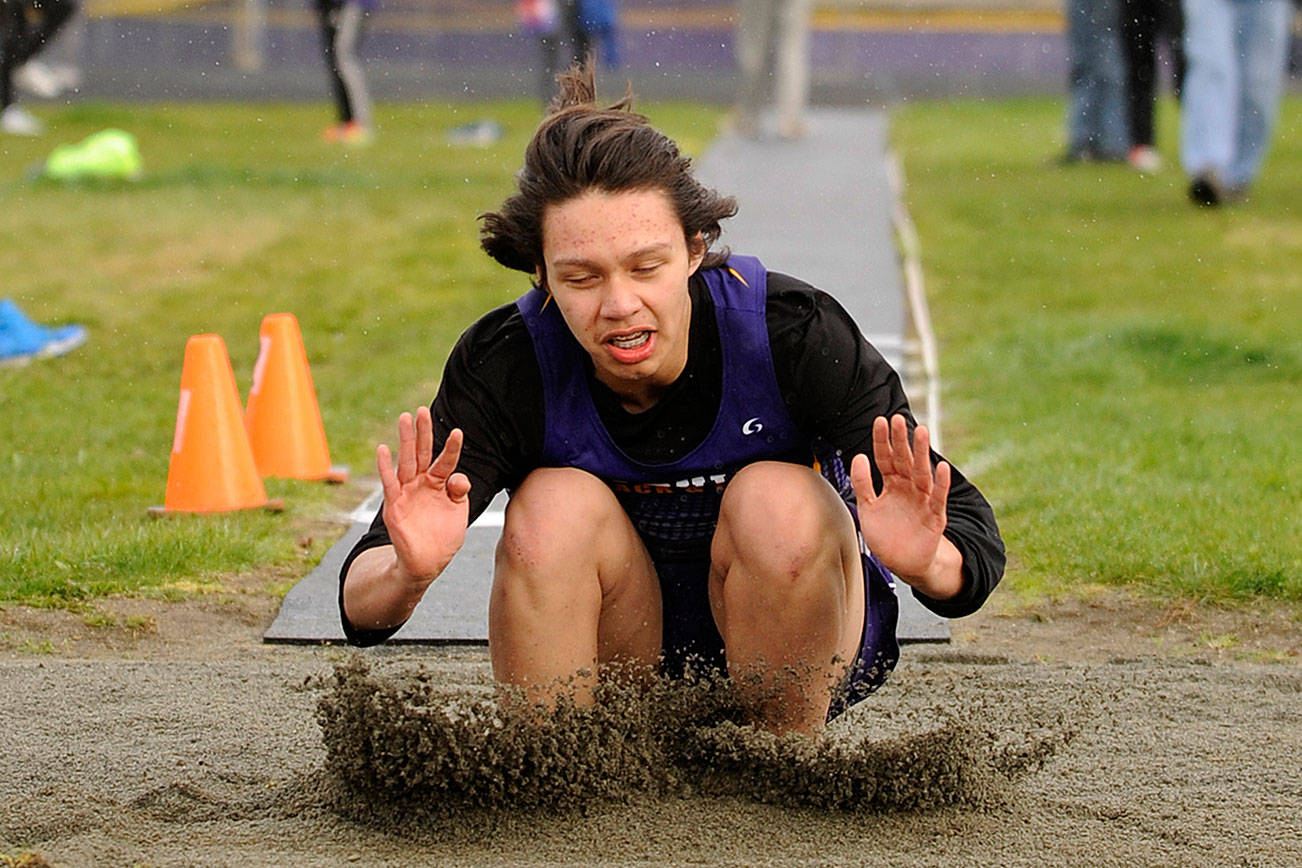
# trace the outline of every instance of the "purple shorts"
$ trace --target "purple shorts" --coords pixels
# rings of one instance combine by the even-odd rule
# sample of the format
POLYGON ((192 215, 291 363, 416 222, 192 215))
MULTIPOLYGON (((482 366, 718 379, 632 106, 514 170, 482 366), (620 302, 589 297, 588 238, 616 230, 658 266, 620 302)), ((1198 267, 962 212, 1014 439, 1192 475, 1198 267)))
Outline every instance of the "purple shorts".
MULTIPOLYGON (((713 618, 708 599, 709 561, 663 561, 655 564, 660 580, 663 610, 662 673, 670 677, 683 677, 687 668, 703 673, 725 670, 724 644, 713 618)), ((865 584, 865 613, 860 651, 833 699, 828 717, 829 721, 867 696, 883 684, 898 661, 899 649, 896 634, 898 604, 892 575, 873 555, 862 555, 865 584)))

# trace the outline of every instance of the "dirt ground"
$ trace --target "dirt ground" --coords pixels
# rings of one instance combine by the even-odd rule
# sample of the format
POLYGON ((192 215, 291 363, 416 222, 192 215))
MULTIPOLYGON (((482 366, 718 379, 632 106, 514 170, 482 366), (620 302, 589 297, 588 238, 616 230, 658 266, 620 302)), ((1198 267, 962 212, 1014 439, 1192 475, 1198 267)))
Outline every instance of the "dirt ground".
MULTIPOLYGON (((94 612, 0 610, 0 864, 26 859, 29 865, 1302 865, 1302 626, 1296 612, 1279 608, 1237 613, 1191 607, 1156 608, 1111 592, 1067 603, 1020 605, 1000 594, 980 614, 956 623, 951 645, 910 645, 887 687, 833 724, 827 747, 766 746, 727 726, 696 739, 689 764, 675 769, 671 787, 639 787, 604 766, 600 781, 577 784, 556 802, 519 796, 537 764, 508 770, 507 803, 484 806, 458 799, 446 780, 405 778, 412 785, 386 802, 382 791, 363 797, 328 766, 322 721, 338 720, 351 700, 352 711, 398 714, 398 728, 377 728, 355 744, 406 775, 410 758, 456 751, 460 772, 498 775, 513 761, 489 742, 440 747, 429 703, 450 696, 485 696, 488 674, 484 649, 380 649, 268 646, 259 641, 277 606, 261 576, 177 603, 127 598, 100 602, 94 612), (1043 751, 999 782, 988 777, 991 758, 1029 747, 1043 751), (370 681, 349 680, 335 671, 361 658, 370 681), (386 684, 421 684, 425 700, 399 697, 386 684), (731 786, 718 786, 717 769, 731 769, 731 786), (337 716, 318 716, 323 699, 337 716)), ((558 749, 592 753, 593 740, 611 735, 582 730, 558 749)))

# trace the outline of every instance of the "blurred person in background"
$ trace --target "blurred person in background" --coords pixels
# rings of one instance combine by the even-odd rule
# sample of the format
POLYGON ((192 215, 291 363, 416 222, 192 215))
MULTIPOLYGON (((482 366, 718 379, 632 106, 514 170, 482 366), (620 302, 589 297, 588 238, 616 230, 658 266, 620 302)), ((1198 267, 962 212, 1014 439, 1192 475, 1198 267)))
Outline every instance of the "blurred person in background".
MULTIPOLYGON (((619 49, 618 26, 618 12, 615 0, 578 0, 577 5, 578 18, 577 27, 585 36, 588 45, 587 51, 591 51, 594 44, 600 49, 598 57, 606 69, 617 69, 621 64, 622 60, 619 49)), ((576 62, 586 61, 587 57, 586 51, 583 56, 574 58, 576 62)))
POLYGON ((568 69, 572 64, 583 62, 591 52, 591 37, 582 25, 583 13, 581 0, 557 0, 561 25, 563 29, 562 42, 569 52, 562 55, 559 69, 568 69))
POLYGON ((537 38, 540 50, 539 76, 541 100, 546 106, 554 92, 557 72, 578 63, 587 62, 595 44, 600 48, 600 59, 605 67, 615 69, 622 63, 618 44, 618 10, 614 0, 518 0, 515 7, 518 21, 523 33, 537 38))
POLYGON ((1270 142, 1284 85, 1294 8, 1291 0, 1184 0, 1186 73, 1181 108, 1181 163, 1189 179, 1189 196, 1196 204, 1211 207, 1243 198, 1258 175, 1270 142))
POLYGON ((328 141, 349 144, 367 144, 373 135, 370 97, 363 69, 356 53, 367 18, 374 11, 377 0, 314 0, 318 16, 324 55, 337 111, 338 122, 326 128, 322 136, 328 141))
POLYGON ((778 136, 785 139, 798 139, 807 133, 806 111, 809 91, 809 22, 812 0, 739 0, 736 35, 736 57, 740 73, 732 125, 737 132, 749 136, 756 136, 761 128, 760 118, 771 91, 776 114, 778 136))
POLYGON ((78 8, 76 0, 0 0, 0 131, 18 135, 40 135, 44 129, 42 122, 16 103, 14 97, 15 85, 43 98, 54 98, 66 90, 78 86, 79 75, 69 67, 46 65, 36 57, 71 18, 78 8))
POLYGON ((1173 74, 1173 90, 1178 99, 1181 92, 1184 72, 1183 35, 1183 19, 1180 0, 1122 0, 1121 28, 1126 64, 1126 98, 1129 139, 1128 161, 1133 168, 1145 173, 1161 171, 1162 161, 1155 147, 1154 118, 1159 66, 1157 48, 1160 41, 1167 47, 1173 74))
POLYGON ((539 94, 544 105, 549 101, 554 88, 555 76, 558 70, 557 60, 561 39, 561 24, 560 11, 555 0, 518 0, 515 7, 519 26, 524 34, 536 39, 539 49, 539 94))
POLYGON ((1062 159, 1063 164, 1090 161, 1117 162, 1125 160, 1129 148, 1124 99, 1124 81, 1125 71, 1120 34, 1120 16, 1118 0, 1068 0, 1066 26, 1069 73, 1069 87, 1067 120, 1068 144, 1062 159))

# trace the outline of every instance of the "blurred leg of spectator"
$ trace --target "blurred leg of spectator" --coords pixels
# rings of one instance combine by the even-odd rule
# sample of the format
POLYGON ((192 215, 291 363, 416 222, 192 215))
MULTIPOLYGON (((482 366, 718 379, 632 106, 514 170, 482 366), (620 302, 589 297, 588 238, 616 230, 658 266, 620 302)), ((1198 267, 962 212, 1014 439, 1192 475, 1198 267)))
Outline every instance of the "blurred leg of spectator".
POLYGON ((356 53, 367 14, 366 0, 316 0, 325 58, 337 111, 339 123, 328 127, 324 134, 327 140, 364 145, 372 136, 371 104, 364 72, 356 53))
POLYGON ((35 59, 77 10, 77 0, 0 0, 0 127, 4 132, 35 136, 44 130, 41 122, 14 103, 14 83, 21 75, 28 88, 45 97, 57 96, 69 82, 35 59))
POLYGON ((523 33, 536 39, 539 47, 539 94, 544 107, 548 104, 555 90, 557 69, 558 49, 561 40, 559 14, 555 0, 517 0, 516 7, 517 19, 523 33))
POLYGON ((76 0, 25 0, 31 14, 31 27, 26 35, 27 43, 24 61, 38 54, 71 17, 77 9, 76 0))
POLYGON ((1201 205, 1216 205, 1242 196, 1257 176, 1270 141, 1283 88, 1289 32, 1293 11, 1290 0, 1184 0, 1187 69, 1182 103, 1181 162, 1191 180, 1189 196, 1201 205))
POLYGON ((1069 63, 1068 147, 1064 159, 1068 161, 1091 160, 1121 161, 1125 159, 1128 139, 1124 100, 1124 65, 1120 34, 1120 12, 1117 0, 1067 0, 1067 34, 1069 63))
POLYGON ((809 85, 809 32, 810 0, 739 0, 735 45, 735 53, 740 75, 736 94, 734 125, 740 133, 752 135, 758 132, 761 116, 772 92, 777 114, 778 134, 785 138, 797 138, 804 134, 809 85))
POLYGON ((1161 168, 1161 160, 1154 148, 1153 120, 1157 78, 1156 49, 1157 24, 1159 0, 1121 0, 1121 32, 1126 64, 1126 102, 1129 138, 1128 160, 1133 167, 1143 172, 1154 172, 1161 168))
POLYGON ((590 38, 583 26, 579 0, 558 0, 560 19, 564 36, 563 44, 568 48, 568 61, 564 64, 567 68, 573 64, 585 61, 592 49, 590 38))
POLYGON ((609 69, 618 69, 622 63, 617 5, 614 0, 578 0, 579 26, 586 37, 591 48, 594 44, 600 48, 599 57, 602 64, 609 69))
POLYGON ((1237 30, 1239 55, 1242 59, 1240 110, 1233 158, 1224 179, 1231 188, 1246 189, 1258 175, 1271 141, 1283 91, 1293 11, 1287 0, 1264 0, 1245 2, 1240 1, 1242 9, 1237 30))
POLYGON ((556 77, 559 71, 557 64, 560 38, 556 30, 538 37, 540 56, 539 85, 539 93, 544 106, 548 104, 556 88, 556 77))
POLYGON ((13 102, 13 73, 19 65, 16 60, 26 29, 26 17, 20 0, 0 0, 0 129, 7 133, 35 135, 40 132, 37 119, 31 118, 31 124, 24 124, 26 113, 13 102))
POLYGON ((759 118, 769 92, 771 72, 768 59, 776 31, 777 0, 738 0, 738 20, 735 36, 735 54, 740 76, 736 94, 734 124, 740 133, 752 135, 759 130, 759 118))
POLYGON ((1158 7, 1157 29, 1156 33, 1159 42, 1165 45, 1172 78, 1172 92, 1178 100, 1182 93, 1186 64, 1183 44, 1184 30, 1182 5, 1181 0, 1160 0, 1158 7))
POLYGON ((809 32, 810 0, 786 0, 778 14, 778 32, 774 48, 777 80, 775 84, 775 99, 779 136, 790 139, 802 137, 806 131, 805 115, 809 90, 809 32))

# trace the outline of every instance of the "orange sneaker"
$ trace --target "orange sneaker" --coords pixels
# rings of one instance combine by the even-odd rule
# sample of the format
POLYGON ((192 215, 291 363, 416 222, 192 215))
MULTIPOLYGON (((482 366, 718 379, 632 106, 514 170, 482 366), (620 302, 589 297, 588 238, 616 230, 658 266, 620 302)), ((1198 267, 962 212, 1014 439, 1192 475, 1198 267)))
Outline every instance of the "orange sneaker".
POLYGON ((372 134, 369 128, 354 121, 329 126, 323 132, 323 139, 328 142, 336 142, 353 145, 362 145, 369 144, 372 138, 372 134))

